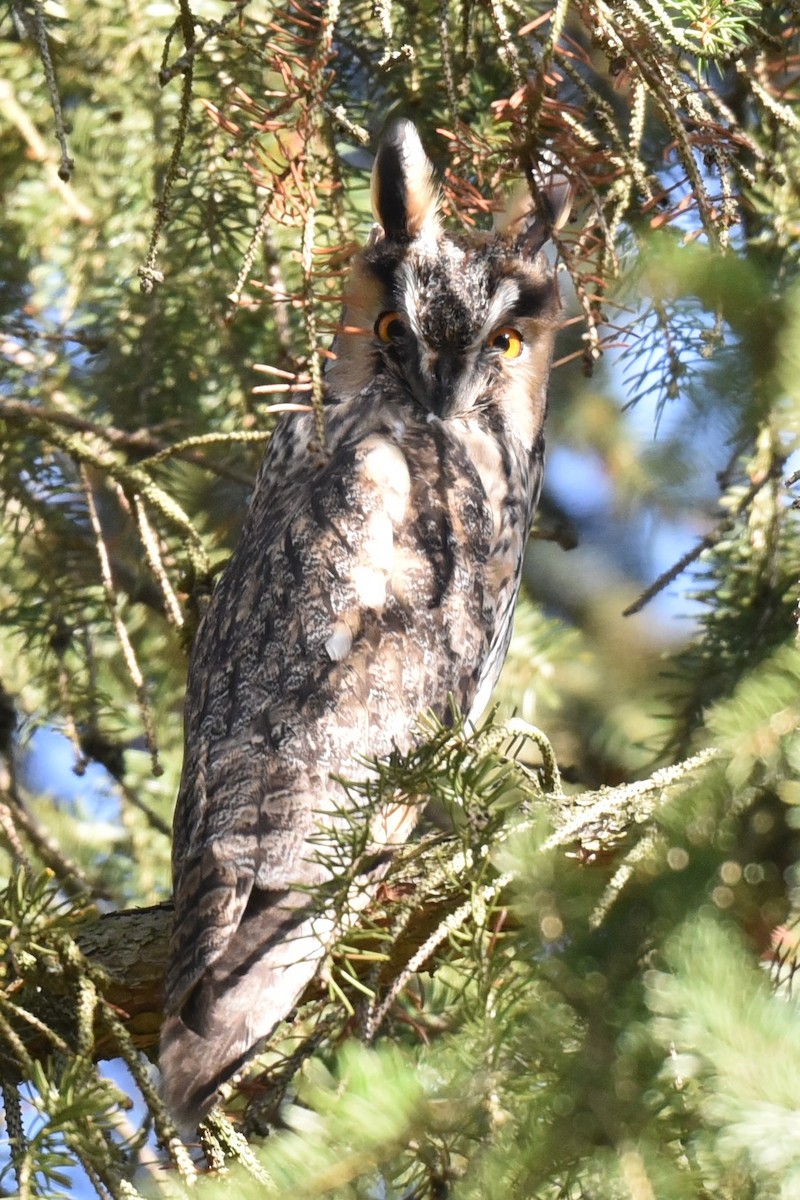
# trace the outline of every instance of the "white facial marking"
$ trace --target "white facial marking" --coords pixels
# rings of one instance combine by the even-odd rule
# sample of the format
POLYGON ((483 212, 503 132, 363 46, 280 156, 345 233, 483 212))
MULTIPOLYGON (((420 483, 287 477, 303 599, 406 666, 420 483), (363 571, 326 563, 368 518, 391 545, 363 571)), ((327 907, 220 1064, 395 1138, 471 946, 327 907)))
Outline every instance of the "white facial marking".
POLYGON ((514 305, 519 297, 519 286, 511 280, 506 280, 499 285, 490 303, 486 318, 476 341, 481 346, 513 309, 514 305))
POLYGON ((407 316, 410 327, 418 340, 421 336, 421 331, 417 317, 419 306, 419 297, 416 272, 408 264, 404 264, 400 272, 402 280, 401 291, 403 298, 404 311, 407 316))
POLYGON ((423 373, 429 381, 433 379, 436 364, 438 356, 437 352, 431 349, 422 342, 419 347, 420 357, 420 366, 423 373))

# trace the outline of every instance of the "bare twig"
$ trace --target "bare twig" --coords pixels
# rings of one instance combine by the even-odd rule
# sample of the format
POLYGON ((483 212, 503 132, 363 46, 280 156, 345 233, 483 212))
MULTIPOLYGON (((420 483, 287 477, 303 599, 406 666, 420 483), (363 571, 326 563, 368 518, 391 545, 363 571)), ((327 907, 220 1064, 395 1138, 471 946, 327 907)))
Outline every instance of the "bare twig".
POLYGON ((747 509, 752 501, 767 483, 780 476, 786 461, 779 457, 765 475, 754 482, 740 498, 729 514, 716 527, 701 538, 696 545, 656 579, 639 597, 635 602, 624 609, 622 615, 627 617, 638 613, 656 596, 681 575, 683 571, 700 557, 704 551, 713 548, 733 527, 738 516, 747 509))
POLYGON ((252 477, 220 464, 213 463, 197 452, 197 448, 230 442, 253 441, 266 438, 269 434, 236 432, 199 435, 171 444, 155 436, 149 430, 128 431, 87 419, 60 409, 48 408, 18 400, 0 398, 0 419, 22 424, 36 423, 42 426, 52 425, 98 437, 109 446, 151 456, 138 464, 149 466, 173 456, 247 487, 252 485, 252 477))
POLYGON ((82 488, 95 541, 100 568, 101 580, 111 618, 127 669, 137 697, 147 745, 151 755, 153 775, 161 774, 152 713, 147 696, 145 681, 126 627, 119 613, 118 599, 113 580, 108 553, 94 498, 94 494, 85 467, 81 464, 80 473, 82 488))
POLYGON ((57 177, 65 183, 69 182, 74 166, 74 162, 68 152, 64 119, 49 44, 43 6, 40 0, 33 0, 33 21, 39 53, 44 71, 54 116, 56 133, 61 152, 61 160, 57 177))

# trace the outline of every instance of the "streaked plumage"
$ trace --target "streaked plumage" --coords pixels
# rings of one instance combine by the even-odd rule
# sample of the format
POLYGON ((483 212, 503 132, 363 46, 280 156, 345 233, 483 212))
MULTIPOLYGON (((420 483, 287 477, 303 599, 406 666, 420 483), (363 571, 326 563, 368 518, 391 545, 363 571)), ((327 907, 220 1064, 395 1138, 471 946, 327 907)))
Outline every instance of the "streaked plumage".
MULTIPOLYGON (((363 778, 365 759, 412 746, 419 713, 429 709, 446 722, 451 698, 474 718, 486 703, 506 656, 524 549, 541 483, 547 379, 559 304, 552 272, 540 251, 547 223, 519 211, 504 234, 451 237, 440 228, 433 174, 413 126, 403 121, 392 128, 379 150, 372 184, 377 226, 353 268, 326 393, 324 449, 317 445, 312 414, 292 414, 277 427, 261 468, 245 527, 199 631, 192 656, 185 719, 186 753, 176 815, 173 859, 176 914, 167 982, 161 1062, 168 1104, 182 1121, 195 1121, 208 1109, 218 1088, 291 1010, 321 962, 335 932, 333 914, 310 908, 310 893, 330 880, 336 827, 346 822, 347 793, 331 777, 363 778)), ((395 810, 371 829, 373 847, 406 840, 415 812, 395 810)), ((564 207, 564 187, 553 188, 554 208, 564 207)))

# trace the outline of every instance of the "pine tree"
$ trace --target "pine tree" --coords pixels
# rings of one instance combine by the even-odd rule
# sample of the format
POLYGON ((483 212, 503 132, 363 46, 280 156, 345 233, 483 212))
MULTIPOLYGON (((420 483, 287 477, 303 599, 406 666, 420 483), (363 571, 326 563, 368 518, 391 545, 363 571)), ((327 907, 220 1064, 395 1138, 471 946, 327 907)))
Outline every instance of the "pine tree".
POLYGON ((800 15, 796 4, 724 0, 525 5, 509 0, 429 4, 268 2, 76 5, 15 1, 0 21, 0 356, 0 871, 0 1050, 7 1139, 0 1189, 23 1196, 221 1194, 411 1198, 782 1198, 800 1197, 797 1127, 800 1036, 792 987, 797 942, 800 683, 797 500, 800 176, 800 15), (169 820, 179 775, 186 648, 241 521, 258 461, 282 405, 316 400, 352 246, 369 229, 368 152, 391 115, 413 116, 443 175, 447 220, 486 227, 493 199, 545 152, 573 181, 573 220, 558 237, 567 309, 554 378, 548 443, 593 456, 618 511, 692 520, 696 544, 636 598, 631 564, 571 517, 592 552, 564 550, 575 532, 553 493, 538 529, 497 709, 479 731, 430 726, 420 751, 379 764, 367 800, 400 791, 427 799, 429 818, 361 927, 338 949, 328 974, 201 1132, 202 1154, 183 1145, 160 1101, 153 1069, 169 908, 169 820), (111 798, 101 823, 91 790, 82 802, 41 794, 30 771, 33 733, 55 727, 71 741, 77 775, 105 767, 111 798), (668 651, 649 602, 668 587, 701 614, 689 639, 668 651), (619 407, 619 378, 627 403, 654 411, 663 435, 645 451, 619 407), (146 1121, 138 1129, 111 1058, 123 1063, 146 1121))

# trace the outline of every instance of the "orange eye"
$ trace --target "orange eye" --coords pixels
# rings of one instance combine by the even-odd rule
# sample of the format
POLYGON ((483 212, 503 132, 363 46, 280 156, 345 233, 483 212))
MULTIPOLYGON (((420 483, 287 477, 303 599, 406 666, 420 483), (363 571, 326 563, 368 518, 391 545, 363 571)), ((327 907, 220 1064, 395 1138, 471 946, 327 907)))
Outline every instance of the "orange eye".
POLYGON ((516 330, 510 327, 500 327, 489 337, 487 345, 498 352, 504 359, 515 359, 521 355, 523 346, 523 339, 521 334, 516 330))
POLYGON ((374 331, 379 340, 387 344, 397 340, 403 333, 405 329, 405 323, 400 313, 395 311, 386 311, 379 316, 374 327, 374 331))

